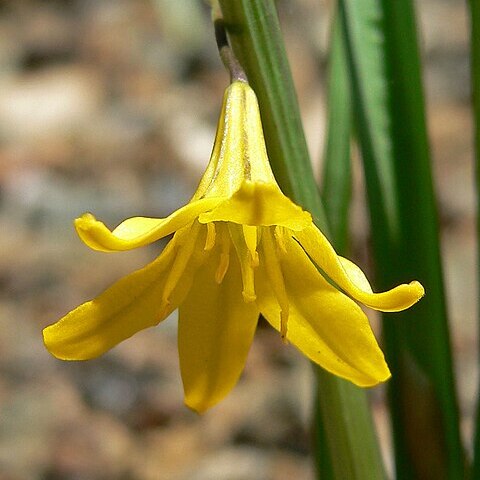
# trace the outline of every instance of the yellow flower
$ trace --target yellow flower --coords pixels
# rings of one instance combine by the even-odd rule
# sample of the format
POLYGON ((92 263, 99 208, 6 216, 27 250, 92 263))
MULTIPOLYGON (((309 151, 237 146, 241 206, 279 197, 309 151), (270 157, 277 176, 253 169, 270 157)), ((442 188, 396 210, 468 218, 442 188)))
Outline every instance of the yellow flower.
POLYGON ((95 299, 80 306, 43 331, 46 348, 59 359, 82 360, 97 357, 140 330, 156 325, 179 307, 178 347, 186 404, 196 411, 204 411, 221 400, 235 385, 243 369, 260 313, 290 342, 313 361, 332 373, 361 386, 372 386, 389 378, 390 373, 364 313, 354 300, 380 311, 398 311, 408 308, 424 295, 423 287, 417 282, 401 285, 385 293, 374 293, 361 270, 351 262, 337 255, 325 237, 315 226, 310 215, 283 195, 273 176, 267 157, 256 96, 246 82, 234 81, 226 91, 211 159, 197 190, 190 202, 166 218, 130 217, 112 231, 88 213, 74 221, 82 241, 93 249, 108 252, 127 250, 146 245, 170 234, 175 234, 159 257, 150 264, 120 280, 95 299))

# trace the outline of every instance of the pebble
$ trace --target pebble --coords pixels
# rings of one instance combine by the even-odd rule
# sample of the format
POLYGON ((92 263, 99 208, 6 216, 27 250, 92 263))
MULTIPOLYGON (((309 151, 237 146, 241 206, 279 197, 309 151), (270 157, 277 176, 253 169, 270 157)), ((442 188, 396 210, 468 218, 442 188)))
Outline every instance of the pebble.
MULTIPOLYGON (((108 255, 86 249, 75 235, 71 220, 89 210, 112 227, 126 217, 136 215, 165 216, 188 201, 208 160, 212 146, 223 88, 229 82, 217 56, 207 6, 199 2, 189 8, 186 22, 184 2, 117 0, 54 2, 24 0, 3 6, 0 21, 0 342, 0 480, 311 480, 315 478, 311 457, 309 421, 312 409, 313 374, 308 362, 291 346, 285 347, 276 333, 262 321, 240 382, 223 402, 200 417, 184 407, 177 352, 176 313, 157 327, 143 331, 98 360, 66 364, 51 357, 43 348, 41 329, 87 299, 92 298, 117 279, 153 260, 165 243, 134 251, 108 255)), ((448 289, 450 293, 464 435, 471 435, 477 373, 473 268, 475 246, 473 189, 465 187, 472 178, 469 113, 465 102, 468 95, 466 8, 457 2, 425 0, 419 7, 436 177, 440 197, 448 289), (459 288, 468 276, 471 287, 459 288)), ((328 29, 325 1, 278 2, 289 51, 312 158, 320 159, 325 110, 323 84, 328 29)), ((390 468, 388 427, 381 394, 374 397, 374 411, 390 468)), ((359 197, 352 220, 359 243, 365 244, 367 220, 359 197)))

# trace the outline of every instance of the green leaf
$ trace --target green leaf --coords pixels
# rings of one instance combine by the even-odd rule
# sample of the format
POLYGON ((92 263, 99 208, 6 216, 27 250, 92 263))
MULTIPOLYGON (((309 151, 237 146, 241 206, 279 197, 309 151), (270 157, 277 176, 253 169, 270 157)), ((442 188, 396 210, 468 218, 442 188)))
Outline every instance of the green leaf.
POLYGON ((323 169, 322 196, 333 242, 337 251, 342 255, 346 254, 348 239, 348 224, 351 195, 351 174, 350 149, 352 122, 352 115, 351 100, 344 37, 342 30, 343 26, 337 13, 333 24, 330 50, 328 87, 328 102, 327 131, 323 163, 323 169))
POLYGON ((343 14, 357 130, 363 159, 371 221, 373 247, 376 263, 377 287, 385 289, 401 282, 417 279, 426 287, 426 297, 408 312, 385 316, 384 331, 387 356, 394 376, 388 385, 395 444, 397 478, 464 478, 464 456, 459 434, 458 413, 455 392, 439 244, 437 213, 432 181, 414 11, 411 0, 396 2, 384 0, 339 0, 343 14))
MULTIPOLYGON (((284 192, 312 213, 318 225, 325 231, 327 227, 319 194, 314 178, 301 124, 297 101, 273 0, 219 0, 234 51, 245 69, 250 82, 258 95, 269 155, 275 175, 284 192)), ((317 382, 318 405, 322 424, 318 426, 321 436, 327 443, 326 447, 317 450, 317 454, 328 452, 329 457, 322 464, 331 467, 319 473, 322 479, 376 480, 384 478, 383 467, 364 391, 317 368, 317 382)))
MULTIPOLYGON (((477 242, 480 246, 480 3, 476 0, 469 0, 468 4, 469 6, 471 34, 471 40, 470 44, 471 50, 471 77, 474 125, 475 162, 476 167, 477 205, 477 242)), ((472 478, 480 478, 480 394, 477 400, 477 409, 476 428, 474 442, 474 457, 472 478)), ((480 248, 478 250, 480 254, 480 248)))
MULTIPOLYGON (((350 148, 352 120, 352 114, 350 90, 342 25, 337 11, 333 22, 330 43, 327 100, 328 104, 327 119, 327 131, 323 158, 322 197, 331 234, 331 239, 338 253, 345 256, 348 245, 348 224, 351 193, 351 177, 350 148)), ((325 422, 322 418, 322 399, 326 396, 319 393, 315 403, 317 420, 314 433, 317 451, 317 470, 321 473, 320 478, 335 478, 331 458, 337 456, 335 447, 327 440, 325 426, 333 422, 325 422)), ((365 427, 367 431, 372 432, 371 418, 363 417, 371 423, 365 427)), ((349 475, 353 467, 344 473, 339 472, 337 467, 337 474, 349 475)), ((335 435, 332 441, 339 440, 346 436, 335 435)), ((379 470, 378 478, 383 477, 383 472, 379 470)), ((365 396, 356 402, 365 402, 365 396)), ((331 402, 333 394, 328 398, 331 402)), ((341 458, 341 450, 337 457, 341 458)), ((363 407, 368 410, 368 404, 363 407)))

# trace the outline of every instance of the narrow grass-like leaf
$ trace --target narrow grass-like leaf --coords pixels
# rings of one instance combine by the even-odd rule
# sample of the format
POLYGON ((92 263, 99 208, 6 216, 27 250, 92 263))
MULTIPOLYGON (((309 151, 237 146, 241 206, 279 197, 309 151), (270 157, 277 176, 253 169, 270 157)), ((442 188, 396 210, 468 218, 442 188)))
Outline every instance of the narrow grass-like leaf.
MULTIPOLYGON (((475 162, 476 170, 477 210, 477 245, 480 245, 480 2, 477 0, 469 0, 469 4, 471 35, 471 40, 470 44, 471 50, 471 81, 474 129, 475 162)), ((474 442, 474 455, 472 479, 480 478, 480 394, 477 400, 477 409, 476 428, 474 442)), ((478 255, 480 259, 480 248, 477 247, 478 255)))
MULTIPOLYGON (((267 0, 219 0, 233 47, 247 73, 249 80, 258 95, 269 155, 276 177, 284 191, 296 201, 312 212, 318 225, 325 231, 327 227, 320 199, 313 175, 302 128, 295 92, 273 1, 267 0)), ((364 391, 319 369, 315 369, 318 380, 318 402, 322 423, 321 428, 328 447, 318 452, 328 452, 329 456, 326 462, 331 468, 318 474, 323 479, 375 480, 384 478, 383 468, 364 391)))
POLYGON ((322 187, 321 191, 332 239, 338 252, 342 255, 346 254, 348 239, 348 215, 351 197, 351 178, 350 145, 351 139, 352 117, 350 86, 348 75, 344 36, 341 30, 343 27, 337 11, 332 27, 329 63, 327 132, 324 152, 323 165, 322 187))
MULTIPOLYGON (((323 169, 321 193, 332 241, 338 253, 346 257, 348 245, 348 230, 349 210, 351 195, 351 175, 350 150, 352 119, 352 113, 344 37, 341 30, 343 27, 337 10, 331 29, 329 55, 329 62, 327 92, 327 130, 322 165, 323 169)), ((315 436, 316 448, 319 453, 317 457, 317 469, 321 474, 321 478, 335 478, 322 417, 320 406, 320 399, 316 399, 316 423, 315 436)))
POLYGON ((450 479, 464 478, 464 460, 460 437, 440 255, 437 215, 431 173, 414 11, 411 0, 397 2, 377 0, 339 0, 344 13, 346 39, 358 135, 363 158, 371 220, 373 247, 376 261, 377 287, 384 289, 403 281, 418 279, 426 287, 427 296, 408 312, 385 316, 384 329, 387 355, 393 374, 389 389, 394 434, 397 475, 399 479, 421 478, 450 479))

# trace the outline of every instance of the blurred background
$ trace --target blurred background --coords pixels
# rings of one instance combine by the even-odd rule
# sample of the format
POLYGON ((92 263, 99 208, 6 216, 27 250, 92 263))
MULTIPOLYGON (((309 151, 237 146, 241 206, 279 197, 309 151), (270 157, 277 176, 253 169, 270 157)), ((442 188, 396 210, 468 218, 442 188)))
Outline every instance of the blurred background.
MULTIPOLYGON (((0 0, 0 480, 278 480, 314 478, 309 451, 312 380, 309 363, 292 347, 283 346, 280 337, 261 323, 242 380, 226 400, 201 417, 184 407, 177 355, 175 314, 155 329, 142 332, 98 360, 82 363, 63 363, 51 357, 43 348, 41 330, 84 301, 98 294, 113 281, 152 260, 161 251, 161 243, 132 252, 109 255, 91 251, 80 242, 73 231, 72 219, 89 210, 112 227, 132 215, 165 216, 188 201, 209 158, 223 92, 229 80, 218 59, 208 8, 199 0, 0 0)), ((468 77, 467 20, 463 2, 451 0, 423 0, 418 3, 435 179, 438 193, 445 267, 464 438, 471 437, 477 374, 476 347, 475 219, 468 77)), ((325 80, 331 3, 326 0, 284 0, 277 3, 300 102, 307 137, 316 172, 320 173, 325 120, 325 80)), ((368 221, 363 208, 361 173, 358 168, 352 217, 352 256, 368 270, 368 221)), ((371 399, 388 465, 390 447, 382 390, 374 389, 371 399)))

